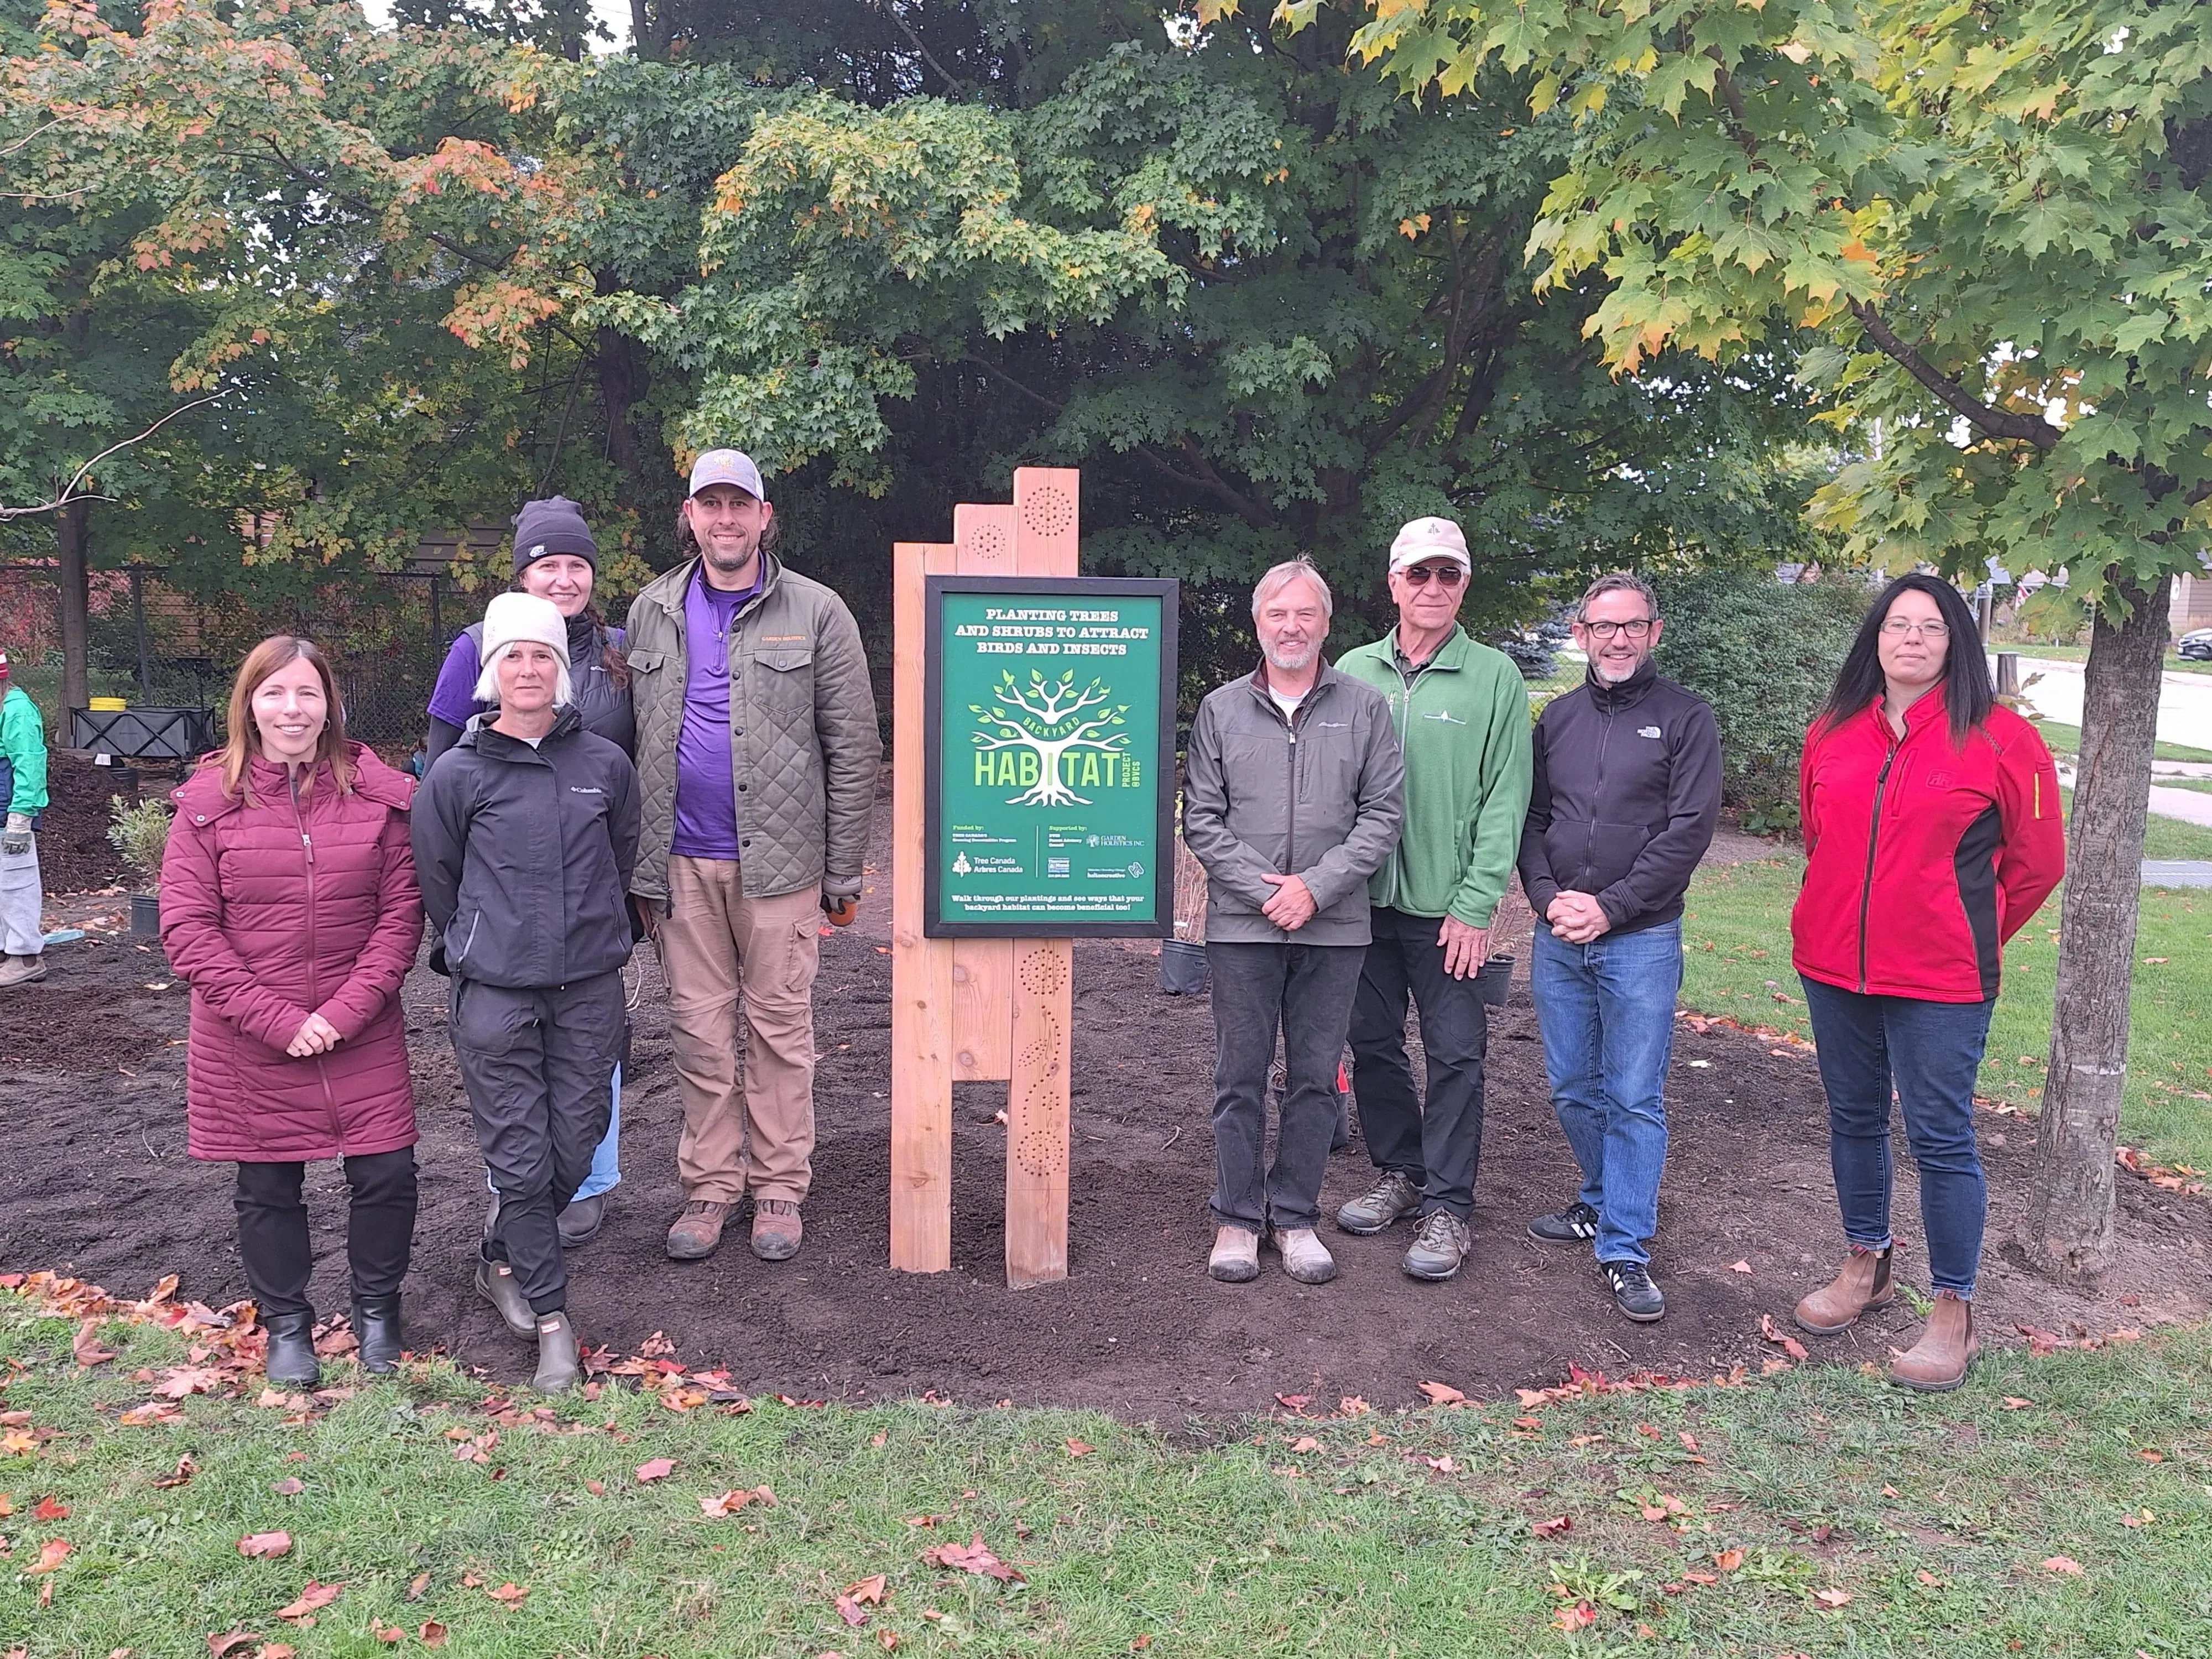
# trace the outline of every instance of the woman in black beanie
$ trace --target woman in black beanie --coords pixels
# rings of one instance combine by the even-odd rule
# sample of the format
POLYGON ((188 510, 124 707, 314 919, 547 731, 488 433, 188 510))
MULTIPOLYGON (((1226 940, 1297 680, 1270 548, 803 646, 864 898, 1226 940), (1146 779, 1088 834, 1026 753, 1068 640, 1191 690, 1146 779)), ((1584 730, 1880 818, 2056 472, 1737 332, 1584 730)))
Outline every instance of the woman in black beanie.
MULTIPOLYGON (((578 502, 557 496, 526 502, 514 520, 514 588, 549 599, 567 623, 572 702, 584 728, 617 744, 634 759, 635 728, 623 629, 602 623, 593 603, 598 549, 578 502)), ((483 622, 470 624, 453 642, 429 697, 426 772, 453 745, 471 718, 495 707, 475 700, 482 665, 483 622)), ((575 1249, 594 1238, 604 1223, 608 1193, 620 1182, 618 1148, 620 1066, 615 1074, 616 1108, 606 1135, 595 1153, 589 1177, 558 1218, 563 1248, 575 1249)))

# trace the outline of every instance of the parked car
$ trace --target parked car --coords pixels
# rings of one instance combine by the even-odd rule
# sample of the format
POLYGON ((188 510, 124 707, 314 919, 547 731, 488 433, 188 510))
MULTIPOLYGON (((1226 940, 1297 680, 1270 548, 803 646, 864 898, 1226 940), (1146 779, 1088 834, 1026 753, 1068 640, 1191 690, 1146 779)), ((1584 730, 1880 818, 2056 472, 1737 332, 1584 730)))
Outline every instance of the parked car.
POLYGON ((2212 660, 2212 627, 2189 631, 2181 635, 2177 643, 2178 653, 2185 658, 2201 660, 2212 660))

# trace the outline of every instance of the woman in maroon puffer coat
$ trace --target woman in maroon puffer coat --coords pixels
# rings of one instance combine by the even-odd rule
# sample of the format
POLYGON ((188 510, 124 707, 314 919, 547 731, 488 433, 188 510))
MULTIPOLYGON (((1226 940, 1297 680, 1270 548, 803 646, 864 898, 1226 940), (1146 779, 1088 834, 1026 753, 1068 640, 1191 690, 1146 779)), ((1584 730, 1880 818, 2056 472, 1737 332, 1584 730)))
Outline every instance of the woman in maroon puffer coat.
POLYGON ((188 1151, 194 1158, 236 1162, 240 1257, 269 1334, 267 1371, 271 1381, 312 1386, 319 1380, 307 1292, 313 1263, 301 1188, 306 1161, 342 1158, 351 1193, 349 1238, 355 1329, 366 1369, 389 1372, 400 1355, 399 1290, 408 1263, 416 1206, 416 1122, 398 988, 416 955, 423 913, 410 851, 408 811, 415 783, 347 738, 331 665, 310 641, 282 635, 261 642, 242 665, 228 704, 228 743, 179 788, 161 883, 162 941, 173 968, 191 987, 187 1074, 188 1151))

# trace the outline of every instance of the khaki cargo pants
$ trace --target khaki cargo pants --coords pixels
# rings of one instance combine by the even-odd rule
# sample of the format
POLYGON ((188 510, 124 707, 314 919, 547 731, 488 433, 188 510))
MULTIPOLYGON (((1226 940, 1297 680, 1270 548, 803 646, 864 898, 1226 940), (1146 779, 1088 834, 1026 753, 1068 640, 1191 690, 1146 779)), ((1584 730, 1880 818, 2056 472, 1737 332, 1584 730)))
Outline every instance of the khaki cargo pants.
POLYGON ((757 1200, 804 1200, 809 1188, 815 1133, 812 1090, 815 1060, 811 994, 818 964, 819 886, 767 898, 745 898, 738 861, 672 856, 669 869, 670 911, 657 930, 669 994, 675 1060, 685 1121, 678 1152, 679 1175, 687 1199, 732 1202, 749 1193, 757 1200), (746 1030, 741 1079, 738 1060, 739 1006, 746 1030))

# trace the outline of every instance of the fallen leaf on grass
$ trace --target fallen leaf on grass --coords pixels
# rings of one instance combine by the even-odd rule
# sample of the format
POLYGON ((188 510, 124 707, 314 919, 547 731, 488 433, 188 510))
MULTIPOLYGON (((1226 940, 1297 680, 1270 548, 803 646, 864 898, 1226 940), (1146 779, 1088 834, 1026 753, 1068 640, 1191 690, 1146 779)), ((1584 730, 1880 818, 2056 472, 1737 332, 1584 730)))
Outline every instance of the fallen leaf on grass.
POLYGON ((921 1559, 927 1563, 1007 1582, 1020 1583, 1026 1582, 1021 1571, 1000 1559, 985 1545, 978 1529, 967 1547, 951 1542, 924 1551, 921 1559))
POLYGON ((153 1391, 158 1398, 172 1401, 180 1400, 191 1394, 210 1392, 228 1382, 225 1373, 212 1367, 180 1366, 168 1368, 153 1391))
POLYGON ((1915 1575, 1917 1582, 1930 1588, 1947 1588, 1950 1582, 1948 1578, 1942 1577, 1922 1568, 1915 1575))
POLYGON ((1830 1588, 1814 1591, 1812 1599, 1818 1606, 1826 1610, 1836 1610, 1849 1603, 1853 1599, 1850 1592, 1838 1589, 1830 1588))
POLYGON ((1346 1396, 1340 1399, 1340 1411, 1342 1415, 1349 1417, 1366 1414, 1371 1412, 1372 1407, 1364 1398, 1357 1396, 1346 1396))
POLYGON ((310 1619, 316 1611, 329 1605, 337 1599, 344 1586, 343 1582, 325 1585, 311 1578, 296 1600, 277 1611, 276 1617, 296 1622, 303 1622, 310 1619))
POLYGON ((377 1640, 388 1644, 396 1644, 404 1639, 406 1633, 403 1629, 395 1626, 388 1626, 372 1620, 372 1633, 377 1640))
POLYGON ((441 1647, 447 1640, 448 1631, 447 1626, 437 1620, 423 1621, 418 1631, 418 1637, 424 1646, 430 1648, 441 1647))
POLYGON ((1686 1431, 1678 1431, 1678 1439, 1686 1449, 1693 1453, 1699 1449, 1698 1443, 1693 1434, 1686 1431))
POLYGON ((0 1455, 27 1455, 35 1454, 38 1443, 35 1435, 28 1430, 15 1427, 0 1435, 0 1455))
POLYGON ((2033 1405, 2033 1401, 2027 1398, 2014 1396, 2003 1396, 2001 1401, 2002 1408, 2008 1411, 2014 1411, 2027 1408, 2033 1405))
POLYGON ((273 1494, 282 1496, 296 1496, 304 1491, 304 1484, 298 1477, 287 1477, 272 1483, 270 1489, 273 1494))
POLYGON ((595 1496, 604 1495, 605 1490, 605 1484, 595 1479, 586 1479, 584 1484, 587 1491, 595 1496))
POLYGON ((1682 1578, 1689 1583, 1708 1586, 1719 1583, 1719 1577, 1717 1574, 1692 1568, 1682 1572, 1682 1578))
POLYGON ((197 1472, 197 1463, 190 1454, 180 1455, 171 1474, 156 1478, 150 1483, 155 1489, 171 1489, 183 1486, 191 1480, 197 1472))
POLYGON ((2066 1556, 2055 1555, 2043 1560, 2040 1565, 2046 1570, 2057 1574, 2073 1576, 2081 1576, 2085 1570, 2079 1563, 2066 1556))
POLYGON ((1549 1520, 1532 1523, 1531 1533, 1538 1538, 1549 1539, 1571 1530, 1572 1527, 1571 1516, 1562 1515, 1549 1520))
POLYGON ((79 1328, 73 1340, 72 1353, 77 1364, 88 1368, 113 1360, 118 1352, 102 1347, 94 1338, 102 1320, 95 1316, 85 1319, 79 1328))
POLYGON ((57 1538, 48 1540, 40 1547, 37 1559, 33 1565, 23 1570, 23 1576, 27 1577, 52 1572, 57 1569, 71 1552, 72 1547, 67 1540, 57 1538))
POLYGON ((1564 1632, 1573 1632, 1586 1627, 1595 1622, 1596 1616, 1595 1608, 1588 1602, 1579 1601, 1570 1606, 1562 1607, 1555 1611, 1554 1626, 1564 1632))
POLYGON ((427 1590, 431 1581, 431 1573, 426 1570, 415 1577, 410 1583, 404 1594, 404 1599, 410 1601, 419 1600, 427 1590))
POLYGON ((2153 1463, 2163 1462, 2165 1454, 2154 1449, 2146 1449, 2139 1451, 2138 1455, 2142 1461, 2153 1463))
POLYGON ((1735 1571, 1741 1566, 1744 1558, 1742 1550, 1737 1547, 1714 1553, 1713 1559, 1717 1566, 1723 1572, 1735 1571))
POLYGON ((865 1625, 871 1615, 867 1607, 882 1603, 887 1587, 886 1575, 878 1574, 849 1585, 836 1597, 836 1607, 841 1619, 847 1626, 858 1627, 865 1625))
POLYGON ((1802 1361, 1808 1358, 1808 1350, 1796 1339, 1779 1330, 1771 1315, 1762 1314, 1760 1317, 1760 1333, 1765 1340, 1781 1347, 1792 1360, 1802 1361))
POLYGON ((276 1558, 287 1554, 292 1547, 292 1540, 288 1532, 278 1530, 246 1535, 238 1539, 237 1548, 241 1555, 250 1558, 276 1558))
POLYGON ((49 1495, 42 1498, 32 1510, 33 1518, 43 1521, 50 1521, 67 1518, 70 1512, 69 1505, 49 1495))
POLYGON ((1065 1443, 1068 1455, 1072 1458, 1079 1458, 1091 1454, 1095 1449, 1088 1443, 1075 1438, 1069 1438, 1065 1443))
POLYGON ((1309 1453, 1319 1449, 1322 1443, 1315 1437, 1304 1436, 1298 1438, 1292 1443, 1290 1449, 1293 1454, 1309 1453))
POLYGON ((167 1401, 156 1400, 127 1410, 118 1416, 118 1423, 125 1426, 143 1426, 179 1421, 183 1414, 175 1405, 167 1401))
POLYGON ((665 1458, 654 1458, 639 1465, 635 1470, 635 1480, 641 1484, 662 1479, 672 1474, 676 1466, 676 1461, 665 1458))
POLYGON ((734 1489, 699 1500, 702 1513, 710 1518, 725 1518, 734 1514, 749 1504, 756 1503, 772 1508, 776 1500, 771 1489, 764 1485, 752 1489, 734 1489))
POLYGON ((527 1588, 507 1582, 488 1591, 487 1595, 492 1599, 501 1602, 511 1609, 519 1606, 529 1592, 527 1588))
POLYGON ((842 1593, 858 1602, 872 1605, 881 1605, 887 1592, 887 1576, 879 1573, 848 1585, 842 1593))
POLYGON ((1445 1406, 1463 1405, 1467 1400, 1463 1392, 1450 1385, 1438 1382, 1423 1381, 1417 1385, 1432 1405, 1445 1406))
POLYGON ((209 1634, 206 1642, 211 1659, 228 1659, 240 1647, 260 1641, 258 1635, 234 1627, 229 1632, 209 1634))

